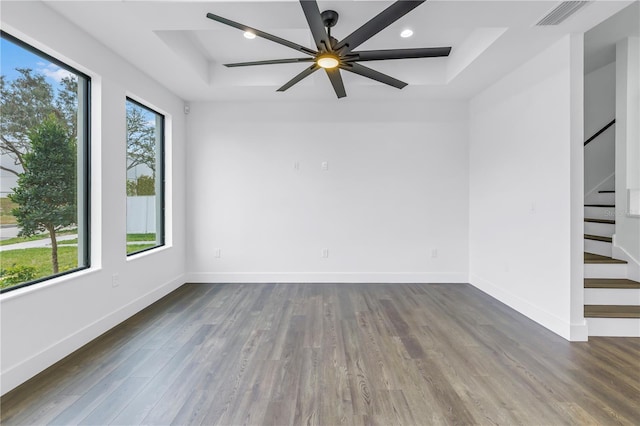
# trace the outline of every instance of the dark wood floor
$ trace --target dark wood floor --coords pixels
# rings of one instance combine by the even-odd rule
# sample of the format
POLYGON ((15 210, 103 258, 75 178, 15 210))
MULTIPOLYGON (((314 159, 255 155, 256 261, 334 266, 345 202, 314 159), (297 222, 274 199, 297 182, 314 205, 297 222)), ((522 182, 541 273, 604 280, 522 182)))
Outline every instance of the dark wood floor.
POLYGON ((565 424, 640 424, 640 338, 591 338, 588 343, 569 343, 468 285, 364 285, 346 284, 186 285, 99 338, 2 398, 2 424, 192 424, 327 425, 352 424, 407 425, 457 424, 550 425, 565 424))

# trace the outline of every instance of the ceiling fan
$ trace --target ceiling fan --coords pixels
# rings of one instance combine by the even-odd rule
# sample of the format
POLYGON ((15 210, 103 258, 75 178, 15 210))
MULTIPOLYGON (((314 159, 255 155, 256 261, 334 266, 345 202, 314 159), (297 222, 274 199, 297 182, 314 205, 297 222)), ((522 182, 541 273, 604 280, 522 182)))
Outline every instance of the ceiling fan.
POLYGON ((360 51, 353 50, 363 43, 426 1, 397 1, 342 40, 338 40, 331 36, 331 28, 337 23, 339 15, 336 11, 328 10, 320 12, 316 0, 299 0, 318 50, 309 48, 211 13, 206 14, 208 18, 244 31, 249 36, 258 36, 304 53, 310 57, 258 61, 224 64, 228 67, 294 63, 313 63, 276 91, 283 92, 321 68, 324 68, 338 98, 347 97, 340 70, 348 71, 400 89, 404 88, 407 83, 362 65, 358 62, 384 60, 448 56, 452 47, 415 48, 360 51))

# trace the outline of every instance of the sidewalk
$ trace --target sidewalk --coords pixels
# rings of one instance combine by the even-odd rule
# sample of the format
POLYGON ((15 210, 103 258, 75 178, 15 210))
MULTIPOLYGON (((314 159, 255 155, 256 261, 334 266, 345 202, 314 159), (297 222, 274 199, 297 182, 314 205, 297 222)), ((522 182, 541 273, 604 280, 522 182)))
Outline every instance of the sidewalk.
MULTIPOLYGON (((26 242, 0 246, 0 252, 12 250, 34 248, 51 247, 51 238, 45 238, 45 239, 30 241, 26 242)), ((77 235, 64 235, 57 238, 58 243, 62 242, 60 241, 71 240, 77 238, 77 235)))
MULTIPOLYGON (((51 241, 49 237, 44 239, 7 245, 0 246, 0 252, 12 250, 35 248, 51 247, 51 241)), ((74 234, 75 235, 68 235, 58 236, 57 241, 60 248, 62 242, 75 239, 78 236, 74 234)), ((137 245, 156 244, 156 241, 132 241, 127 243, 127 245, 137 245)), ((66 247, 73 246, 77 246, 77 242, 76 244, 67 244, 62 246, 66 247)))

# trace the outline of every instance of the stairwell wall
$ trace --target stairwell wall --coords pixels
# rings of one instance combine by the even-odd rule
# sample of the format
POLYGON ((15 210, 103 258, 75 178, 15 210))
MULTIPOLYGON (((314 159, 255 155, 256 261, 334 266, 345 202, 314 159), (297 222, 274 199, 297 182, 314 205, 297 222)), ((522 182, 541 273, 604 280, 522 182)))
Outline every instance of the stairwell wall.
POLYGON ((567 36, 473 98, 470 103, 470 283, 565 338, 573 340, 586 340, 586 323, 582 314, 583 293, 582 288, 582 178, 583 147, 582 98, 583 71, 581 58, 583 46, 582 36, 567 36))
POLYGON ((629 37, 619 42, 616 47, 616 115, 617 119, 616 142, 616 231, 614 238, 614 256, 625 259, 629 262, 629 277, 636 280, 640 280, 640 215, 629 215, 629 210, 634 207, 629 205, 629 196, 632 191, 640 191, 640 117, 640 91, 639 87, 640 73, 640 41, 638 37, 629 37))
MULTIPOLYGON (((584 75, 584 128, 585 140, 595 134, 615 117, 615 99, 616 85, 615 81, 616 69, 615 61, 584 75)), ((616 124, 608 129, 584 148, 584 191, 585 195, 600 188, 602 183, 609 183, 609 179, 615 172, 615 138, 616 124)), ((604 189, 614 189, 613 186, 604 189)))

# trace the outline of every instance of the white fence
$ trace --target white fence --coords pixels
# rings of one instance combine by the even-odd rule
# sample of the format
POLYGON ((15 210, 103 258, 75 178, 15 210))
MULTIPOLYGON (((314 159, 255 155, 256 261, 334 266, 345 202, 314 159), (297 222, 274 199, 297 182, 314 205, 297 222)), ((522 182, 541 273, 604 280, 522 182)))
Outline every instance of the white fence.
POLYGON ((156 233, 156 196, 132 196, 127 198, 127 233, 156 233))

